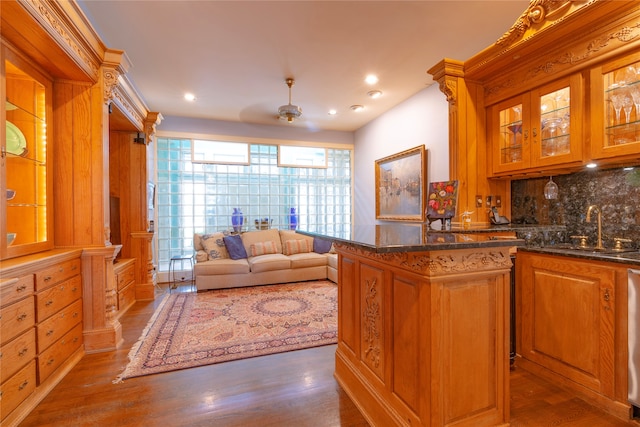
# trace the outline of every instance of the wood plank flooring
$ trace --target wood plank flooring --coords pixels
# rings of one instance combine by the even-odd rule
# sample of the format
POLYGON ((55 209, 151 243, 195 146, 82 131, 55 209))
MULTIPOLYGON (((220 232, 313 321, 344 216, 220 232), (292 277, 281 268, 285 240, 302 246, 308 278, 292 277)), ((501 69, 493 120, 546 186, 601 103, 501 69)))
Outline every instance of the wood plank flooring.
MULTIPOLYGON (((226 427, 269 426, 323 427, 346 426, 353 427, 368 426, 367 422, 333 378, 335 346, 327 346, 130 379, 118 384, 111 383, 126 365, 129 348, 135 343, 160 300, 159 295, 154 302, 137 302, 121 319, 125 344, 116 351, 87 355, 19 426, 65 426, 222 426, 226 427)), ((590 406, 569 393, 522 370, 515 369, 511 375, 511 425, 515 427, 544 426, 605 427, 640 427, 640 423, 622 421, 590 406)))

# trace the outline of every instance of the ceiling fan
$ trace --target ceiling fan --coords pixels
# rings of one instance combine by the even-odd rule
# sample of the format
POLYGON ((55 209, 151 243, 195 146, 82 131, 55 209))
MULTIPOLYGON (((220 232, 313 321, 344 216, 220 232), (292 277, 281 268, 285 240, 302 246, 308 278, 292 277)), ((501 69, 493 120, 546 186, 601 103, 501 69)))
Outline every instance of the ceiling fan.
POLYGON ((295 82, 293 78, 286 78, 285 82, 289 89, 289 103, 278 108, 278 119, 286 121, 289 123, 291 123, 302 115, 302 110, 299 106, 291 104, 291 89, 295 82))

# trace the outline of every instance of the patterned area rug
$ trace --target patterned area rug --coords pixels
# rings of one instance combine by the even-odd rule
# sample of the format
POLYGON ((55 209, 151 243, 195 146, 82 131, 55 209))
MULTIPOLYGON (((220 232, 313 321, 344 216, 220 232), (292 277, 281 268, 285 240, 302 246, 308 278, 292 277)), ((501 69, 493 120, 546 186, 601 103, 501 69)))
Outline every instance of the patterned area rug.
POLYGON ((155 312, 139 340, 133 347, 129 355, 130 363, 114 382, 129 378, 240 359, 337 343, 337 285, 329 281, 313 281, 296 283, 218 290, 196 293, 176 293, 166 296, 155 312))

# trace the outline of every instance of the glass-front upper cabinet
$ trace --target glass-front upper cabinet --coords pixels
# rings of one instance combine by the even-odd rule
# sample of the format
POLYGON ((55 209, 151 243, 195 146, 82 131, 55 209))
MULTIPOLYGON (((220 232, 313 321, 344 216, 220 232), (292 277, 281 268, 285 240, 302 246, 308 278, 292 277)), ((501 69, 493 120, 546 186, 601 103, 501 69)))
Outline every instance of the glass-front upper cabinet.
POLYGON ((51 117, 51 82, 33 67, 6 47, 2 47, 2 83, 4 98, 1 117, 5 122, 1 148, 2 183, 1 188, 2 194, 0 198, 2 211, 0 246, 0 258, 5 259, 49 249, 53 246, 52 232, 51 187, 51 174, 49 158, 50 144, 48 121, 51 117))
POLYGON ((632 156, 637 158, 640 151, 640 54, 634 54, 593 69, 591 77, 592 83, 592 103, 594 110, 592 117, 592 153, 593 159, 601 159, 615 157, 622 158, 632 156))
POLYGON ((499 103, 489 108, 489 133, 492 149, 492 175, 502 175, 568 164, 580 161, 582 154, 582 134, 583 98, 582 79, 580 74, 561 80, 499 103))

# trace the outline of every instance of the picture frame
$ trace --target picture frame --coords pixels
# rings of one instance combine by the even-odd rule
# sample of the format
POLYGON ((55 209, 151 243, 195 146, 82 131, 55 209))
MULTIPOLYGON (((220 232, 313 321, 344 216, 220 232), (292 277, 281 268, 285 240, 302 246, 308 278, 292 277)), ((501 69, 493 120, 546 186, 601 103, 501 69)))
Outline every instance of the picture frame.
POLYGON ((396 221, 415 221, 424 222, 425 218, 426 204, 427 151, 422 144, 421 145, 375 161, 376 219, 396 221))

